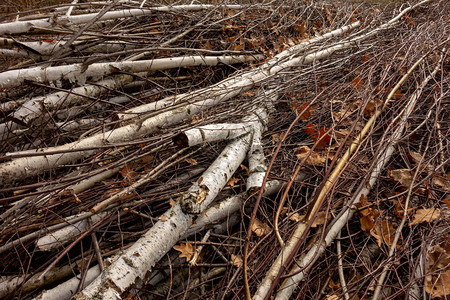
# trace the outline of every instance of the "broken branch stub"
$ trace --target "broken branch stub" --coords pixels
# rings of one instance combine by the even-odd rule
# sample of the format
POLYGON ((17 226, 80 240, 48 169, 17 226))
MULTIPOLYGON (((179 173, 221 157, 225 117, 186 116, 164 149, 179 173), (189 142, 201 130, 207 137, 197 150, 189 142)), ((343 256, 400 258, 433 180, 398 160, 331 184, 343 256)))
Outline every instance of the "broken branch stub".
POLYGON ((247 134, 229 143, 218 157, 197 181, 192 186, 184 195, 181 201, 181 206, 184 213, 191 214, 198 214, 205 210, 205 209, 212 201, 229 180, 245 158, 248 151, 251 140, 251 134, 247 134))

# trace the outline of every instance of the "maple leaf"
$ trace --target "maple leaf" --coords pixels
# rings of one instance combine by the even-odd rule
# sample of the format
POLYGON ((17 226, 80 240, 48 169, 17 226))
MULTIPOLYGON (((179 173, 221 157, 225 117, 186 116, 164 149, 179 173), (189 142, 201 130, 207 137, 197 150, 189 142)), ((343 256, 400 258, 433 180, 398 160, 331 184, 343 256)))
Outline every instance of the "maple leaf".
POLYGON ((311 116, 311 112, 313 107, 306 103, 302 105, 296 102, 293 102, 292 105, 292 109, 296 114, 298 117, 300 114, 300 120, 304 121, 308 121, 309 120, 311 116), (304 112, 303 113, 303 114, 300 113, 304 112))
POLYGON ((266 235, 270 232, 270 227, 266 224, 263 223, 257 219, 255 219, 252 225, 251 230, 259 237, 266 235))
POLYGON ((305 131, 306 133, 310 135, 314 135, 315 133, 315 125, 312 123, 310 123, 306 126, 305 131))
POLYGON ((317 146, 316 147, 320 149, 324 148, 330 143, 331 139, 330 135, 327 133, 328 129, 324 127, 322 128, 320 128, 313 136, 314 143, 315 142, 317 142, 317 146))
POLYGON ((410 223, 411 226, 416 225, 420 223, 427 222, 431 222, 438 218, 440 215, 440 210, 438 209, 430 208, 426 208, 424 209, 418 209, 413 217, 413 219, 410 223))
POLYGON ((193 257, 195 252, 195 248, 191 243, 187 242, 185 243, 180 243, 180 245, 177 245, 173 247, 176 250, 181 252, 179 255, 180 259, 181 258, 185 257, 187 262, 191 261, 193 257))

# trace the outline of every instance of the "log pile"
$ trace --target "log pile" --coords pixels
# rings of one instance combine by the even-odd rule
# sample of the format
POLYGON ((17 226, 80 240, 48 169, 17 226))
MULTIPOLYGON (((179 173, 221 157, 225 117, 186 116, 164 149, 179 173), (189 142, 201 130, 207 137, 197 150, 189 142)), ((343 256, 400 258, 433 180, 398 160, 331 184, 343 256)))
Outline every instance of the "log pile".
POLYGON ((173 4, 128 0, 90 2, 76 1, 14 12, 7 8, 0 18, 0 297, 7 299, 270 299, 385 299, 404 298, 413 299, 450 297, 449 178, 449 2, 442 0, 424 0, 406 4, 362 4, 303 1, 275 1, 255 3, 173 4))

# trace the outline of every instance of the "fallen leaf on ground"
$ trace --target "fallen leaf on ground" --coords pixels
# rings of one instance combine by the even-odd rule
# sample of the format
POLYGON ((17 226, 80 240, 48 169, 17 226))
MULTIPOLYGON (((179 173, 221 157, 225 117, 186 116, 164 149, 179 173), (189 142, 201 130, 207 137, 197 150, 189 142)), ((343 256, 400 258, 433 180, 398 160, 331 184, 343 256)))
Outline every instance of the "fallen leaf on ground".
POLYGON ((227 183, 226 185, 233 187, 236 186, 234 185, 240 181, 240 179, 238 178, 232 177, 227 183))
POLYGON ((243 265, 243 259, 241 255, 237 255, 231 254, 231 264, 239 268, 243 265))
POLYGON ((289 218, 291 220, 297 222, 304 220, 305 216, 306 215, 301 215, 297 213, 292 214, 289 218))
POLYGON ((257 219, 255 219, 252 225, 251 230, 259 237, 266 235, 270 232, 270 227, 266 224, 263 223, 257 219))
POLYGON ((442 188, 446 191, 449 191, 450 189, 450 179, 448 176, 446 177, 438 175, 435 175, 432 180, 432 182, 433 184, 438 186, 442 188))
POLYGON ((378 219, 375 224, 375 225, 370 232, 371 235, 376 238, 378 246, 381 247, 382 243, 384 243, 390 247, 393 243, 395 235, 395 229, 392 224, 392 223, 387 220, 382 220, 378 219))
POLYGON ((316 228, 317 226, 322 225, 325 223, 327 215, 327 212, 323 211, 319 212, 318 212, 317 216, 314 220, 311 226, 312 228, 316 228))
POLYGON ((411 170, 409 169, 397 169, 395 170, 389 170, 388 173, 387 171, 388 177, 404 186, 405 187, 410 187, 410 186, 412 182, 412 177, 411 170))
POLYGON ((434 298, 445 297, 450 295, 450 255, 448 247, 444 248, 439 245, 435 245, 428 253, 427 258, 426 268, 425 287, 426 292, 434 298))
POLYGON ((298 148, 295 153, 297 158, 302 161, 305 157, 307 157, 306 162, 307 164, 314 165, 320 165, 324 163, 327 159, 325 156, 322 156, 315 152, 314 151, 311 152, 311 150, 308 146, 303 146, 299 148, 298 148), (312 153, 308 156, 310 152, 312 153))
POLYGON ((180 259, 181 258, 185 257, 187 262, 188 262, 193 258, 195 251, 195 247, 191 244, 188 242, 184 243, 180 243, 180 245, 175 245, 173 248, 176 250, 181 252, 179 255, 180 259))
POLYGON ((363 195, 361 195, 360 202, 355 204, 355 205, 358 209, 364 207, 369 206, 369 207, 360 211, 360 217, 361 229, 364 231, 369 232, 373 229, 375 225, 375 221, 377 220, 379 216, 379 212, 375 207, 371 206, 368 205, 372 204, 369 202, 367 197, 363 195))
POLYGON ((440 210, 438 209, 431 208, 428 208, 424 209, 418 209, 413 217, 413 219, 410 223, 411 226, 414 225, 425 222, 431 222, 438 218, 440 214, 440 210))
POLYGON ((185 161, 190 164, 193 165, 199 164, 198 163, 195 159, 191 158, 186 158, 185 161))

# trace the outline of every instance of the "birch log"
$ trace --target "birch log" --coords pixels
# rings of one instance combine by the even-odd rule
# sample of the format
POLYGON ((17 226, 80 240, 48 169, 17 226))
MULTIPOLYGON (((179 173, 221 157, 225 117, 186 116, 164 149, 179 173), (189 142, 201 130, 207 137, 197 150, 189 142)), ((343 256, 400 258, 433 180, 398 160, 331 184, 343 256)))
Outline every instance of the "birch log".
MULTIPOLYGON (((28 177, 90 155, 95 152, 83 150, 82 148, 93 147, 110 143, 122 142, 136 138, 155 131, 158 127, 171 125, 220 103, 250 89, 270 77, 287 68, 294 67, 300 64, 309 64, 321 58, 327 57, 337 50, 344 49, 344 45, 333 46, 331 51, 324 50, 307 56, 289 60, 280 65, 276 65, 281 58, 286 58, 288 53, 284 51, 259 68, 241 75, 228 78, 208 88, 183 95, 191 100, 191 104, 169 110, 152 117, 143 117, 135 123, 129 124, 113 130, 91 136, 76 142, 50 148, 35 150, 44 154, 46 151, 73 150, 80 149, 80 151, 62 154, 57 154, 34 157, 19 158, 0 165, 0 177, 6 186, 18 178, 28 177)), ((354 27, 347 26, 334 31, 333 35, 343 34, 354 27)), ((171 103, 176 103, 180 98, 174 96, 171 103)), ((351 47, 353 43, 346 43, 345 47, 351 47)), ((359 22, 354 24, 359 27, 359 22)))
MULTIPOLYGON (((35 29, 43 29, 53 27, 56 25, 75 25, 87 23, 97 16, 97 13, 86 14, 69 16, 57 16, 54 18, 11 22, 0 24, 0 35, 25 33, 35 29)), ((100 17, 98 21, 112 20, 114 19, 136 17, 155 14, 155 12, 172 12, 195 11, 214 8, 237 9, 245 8, 245 6, 239 5, 210 5, 199 4, 195 5, 179 5, 154 7, 150 9, 129 9, 107 12, 102 16, 100 17)))
POLYGON ((192 56, 165 58, 159 59, 136 61, 96 63, 90 65, 86 68, 83 64, 75 64, 43 68, 39 67, 6 71, 0 74, 0 88, 10 88, 19 86, 26 81, 45 82, 53 82, 63 80, 68 80, 72 83, 83 84, 90 78, 97 79, 121 70, 127 72, 136 73, 170 69, 182 67, 203 66, 215 66, 220 63, 227 64, 231 64, 255 61, 263 59, 263 55, 246 56, 242 55, 236 56, 192 56))
MULTIPOLYGON (((181 203, 179 202, 161 216, 159 221, 142 237, 132 246, 126 250, 120 258, 107 268, 85 289, 76 295, 74 299, 91 299, 95 298, 112 299, 120 298, 121 294, 135 282, 136 278, 143 278, 162 257, 182 238, 193 223, 194 215, 183 211, 181 203)), ((185 199, 191 199, 195 202, 191 204, 185 200, 183 205, 200 214, 206 207, 213 200, 228 181, 244 159, 249 147, 250 135, 246 135, 231 142, 200 178, 189 190, 185 199)))
MULTIPOLYGON (((131 82, 133 80, 133 76, 121 74, 111 79, 102 80, 93 85, 87 85, 80 87, 78 87, 66 92, 58 92, 43 96, 33 98, 26 102, 18 109, 9 115, 15 118, 26 124, 29 124, 36 119, 42 116, 44 111, 48 110, 51 111, 63 104, 68 106, 72 104, 81 104, 88 97, 95 97, 108 90, 117 88, 131 82)), ((8 133, 21 127, 17 122, 9 122, 0 124, 0 135, 4 140, 8 133)))

